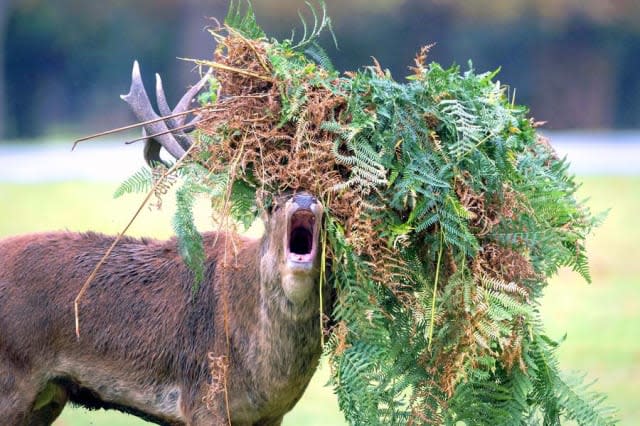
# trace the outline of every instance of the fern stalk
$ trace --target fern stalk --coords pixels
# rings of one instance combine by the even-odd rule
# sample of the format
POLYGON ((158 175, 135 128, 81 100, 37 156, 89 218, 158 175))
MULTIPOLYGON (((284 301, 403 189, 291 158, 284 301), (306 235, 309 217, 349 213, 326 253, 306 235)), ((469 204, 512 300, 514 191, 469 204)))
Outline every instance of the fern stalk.
POLYGON ((435 275, 434 280, 432 297, 431 312, 431 316, 430 320, 429 329, 428 345, 427 347, 428 351, 431 351, 431 347, 433 335, 433 331, 435 326, 435 319, 437 292, 438 285, 440 273, 440 268, 441 264, 444 245, 444 234, 442 230, 440 230, 440 245, 437 258, 435 275))

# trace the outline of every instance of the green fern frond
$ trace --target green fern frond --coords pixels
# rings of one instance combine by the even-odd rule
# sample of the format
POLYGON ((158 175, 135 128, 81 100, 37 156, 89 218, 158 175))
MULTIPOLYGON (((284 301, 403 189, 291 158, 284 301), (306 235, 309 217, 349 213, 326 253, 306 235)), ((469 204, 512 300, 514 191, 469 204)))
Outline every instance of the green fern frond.
POLYGON ((531 358, 530 366, 534 376, 532 397, 544 412, 544 424, 559 424, 562 417, 576 421, 580 426, 595 425, 612 425, 617 423, 616 411, 604 404, 605 396, 590 390, 591 384, 584 385, 584 377, 575 375, 564 377, 560 374, 555 353, 558 344, 543 335, 535 335, 530 354, 531 358))
MULTIPOLYGON (((174 223, 181 254, 198 284, 205 273, 202 239, 193 222, 193 198, 200 193, 211 198, 213 206, 248 228, 262 206, 281 189, 307 190, 305 179, 327 182, 325 221, 327 251, 331 257, 331 282, 337 301, 331 317, 339 325, 325 347, 332 369, 332 382, 342 410, 351 424, 401 424, 494 425, 557 424, 566 417, 582 424, 607 424, 614 419, 599 397, 580 383, 560 375, 555 343, 543 335, 537 304, 549 277, 566 265, 590 280, 584 240, 598 221, 574 196, 578 187, 565 159, 559 159, 538 137, 526 109, 506 99, 504 86, 493 80, 497 71, 478 75, 470 63, 468 71, 432 64, 419 66, 419 74, 407 82, 399 82, 377 64, 342 77, 333 70, 326 52, 316 44, 321 32, 332 28, 323 2, 321 14, 309 3, 310 19, 302 18, 302 37, 282 41, 268 40, 257 25, 250 3, 245 9, 233 1, 227 19, 230 37, 241 37, 243 43, 252 43, 262 69, 272 71, 267 85, 262 75, 253 87, 251 106, 270 98, 264 117, 244 121, 244 111, 231 111, 241 117, 198 130, 199 151, 177 171, 185 183, 178 191, 174 223), (305 178, 291 185, 287 172, 257 173, 258 166, 274 160, 273 171, 296 163, 281 161, 283 148, 295 156, 316 140, 307 158, 323 158, 332 169, 321 176, 308 175, 309 170, 292 170, 305 178), (349 205, 358 206, 358 217, 349 216, 349 205)), ((123 183, 121 193, 147 188, 154 177, 143 171, 123 183)))
POLYGON ((255 204, 255 189, 243 181, 237 180, 233 182, 232 191, 232 199, 231 214, 234 219, 242 224, 246 230, 249 228, 256 218, 258 214, 258 210, 255 204))
POLYGON ((591 390, 593 383, 589 384, 584 384, 584 375, 579 375, 575 374, 568 376, 558 376, 556 386, 558 393, 557 397, 564 408, 564 417, 575 421, 580 425, 609 426, 618 422, 617 411, 605 405, 606 396, 591 390))
POLYGON ((195 200, 195 195, 200 191, 188 182, 176 191, 176 211, 173 218, 173 226, 177 239, 179 251, 184 262, 194 275, 194 282, 192 290, 195 293, 204 279, 205 259, 205 255, 202 237, 195 225, 192 211, 195 200))
POLYGON ((293 50, 303 51, 310 45, 314 44, 324 30, 329 30, 335 45, 337 46, 337 41, 333 32, 331 20, 326 11, 326 5, 324 1, 318 0, 321 8, 321 15, 319 16, 315 7, 308 1, 305 2, 313 18, 313 28, 309 29, 306 20, 303 15, 299 12, 299 16, 303 27, 303 34, 300 40, 294 43, 294 34, 289 41, 291 44, 293 50))
POLYGON ((247 0, 244 11, 242 6, 243 0, 231 0, 230 3, 228 13, 224 21, 227 26, 237 31, 245 37, 249 39, 261 39, 267 36, 257 23, 251 2, 247 0))
POLYGON ((126 194, 137 193, 144 193, 149 191, 153 185, 153 179, 151 171, 147 166, 144 166, 122 182, 115 191, 113 195, 114 198, 118 198, 126 194))
POLYGON ((330 72, 334 72, 336 71, 332 61, 326 51, 316 41, 312 41, 304 50, 305 55, 310 58, 320 66, 324 69, 330 72))

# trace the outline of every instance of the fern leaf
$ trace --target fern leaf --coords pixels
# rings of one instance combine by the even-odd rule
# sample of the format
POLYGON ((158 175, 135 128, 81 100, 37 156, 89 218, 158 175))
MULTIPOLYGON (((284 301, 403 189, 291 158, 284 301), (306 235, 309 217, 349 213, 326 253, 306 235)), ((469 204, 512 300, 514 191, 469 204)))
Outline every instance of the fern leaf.
POLYGON ((193 293, 197 290, 204 278, 205 258, 202 236, 198 231, 194 223, 193 211, 193 205, 195 201, 195 194, 194 187, 187 183, 176 191, 176 211, 173 218, 173 226, 177 238, 179 251, 184 262, 194 275, 193 293))
POLYGON ((251 2, 247 0, 244 12, 241 4, 243 0, 231 0, 228 13, 225 19, 225 24, 231 28, 237 31, 245 37, 249 39, 261 39, 266 37, 266 35, 262 29, 258 26, 251 2))
POLYGON ((126 194, 135 193, 144 193, 149 191, 153 185, 153 179, 151 171, 148 167, 144 166, 129 177, 118 186, 113 195, 114 198, 118 198, 126 194))

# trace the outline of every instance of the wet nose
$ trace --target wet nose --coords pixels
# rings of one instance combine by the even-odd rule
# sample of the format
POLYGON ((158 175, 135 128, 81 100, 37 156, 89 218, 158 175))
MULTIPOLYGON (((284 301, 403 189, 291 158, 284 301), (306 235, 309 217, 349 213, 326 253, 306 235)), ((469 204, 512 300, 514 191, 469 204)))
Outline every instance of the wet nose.
POLYGON ((294 195, 292 201, 296 203, 300 208, 305 209, 309 209, 313 204, 317 204, 317 198, 308 193, 304 192, 300 193, 294 195))

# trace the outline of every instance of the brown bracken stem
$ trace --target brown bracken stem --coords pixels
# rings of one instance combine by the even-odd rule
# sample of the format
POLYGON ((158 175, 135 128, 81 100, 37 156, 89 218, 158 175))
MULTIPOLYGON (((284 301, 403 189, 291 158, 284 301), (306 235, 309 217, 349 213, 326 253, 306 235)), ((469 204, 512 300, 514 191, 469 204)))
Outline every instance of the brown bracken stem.
POLYGON ((438 283, 442 256, 444 244, 444 233, 442 229, 440 231, 440 246, 438 254, 435 276, 433 288, 430 325, 429 330, 428 345, 428 349, 430 352, 432 342, 433 332, 435 324, 435 310, 437 290, 438 283))
POLYGON ((262 75, 246 70, 229 66, 227 65, 211 61, 197 59, 187 58, 178 58, 180 59, 193 62, 197 65, 202 65, 227 71, 232 72, 243 75, 266 81, 273 82, 273 78, 269 76, 262 75))
MULTIPOLYGON (((203 119, 197 121, 170 129, 166 131, 161 132, 150 135, 143 136, 133 139, 126 141, 125 144, 131 144, 141 140, 150 139, 159 136, 190 128, 195 126, 200 123, 212 120, 217 117, 210 117, 203 119)), ((219 110, 210 110, 214 112, 219 110)))
POLYGON ((75 140, 71 150, 73 151, 77 145, 81 142, 115 133, 150 124, 157 122, 200 111, 207 108, 207 105, 202 107, 198 107, 190 110, 165 116, 142 122, 136 123, 118 128, 83 137, 75 140))

